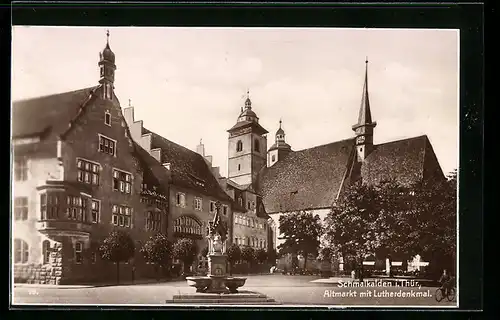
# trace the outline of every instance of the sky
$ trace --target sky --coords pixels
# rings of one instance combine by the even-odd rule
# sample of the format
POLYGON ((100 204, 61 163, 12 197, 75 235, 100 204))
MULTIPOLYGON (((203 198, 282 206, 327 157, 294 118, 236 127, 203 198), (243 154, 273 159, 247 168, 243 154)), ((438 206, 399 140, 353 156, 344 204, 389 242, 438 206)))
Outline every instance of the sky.
POLYGON ((202 138, 207 155, 213 155, 213 166, 219 166, 222 176, 227 174, 228 130, 235 124, 248 90, 260 124, 268 130, 268 148, 272 145, 281 117, 287 141, 295 151, 354 137, 351 127, 357 120, 365 74, 365 60, 368 56, 368 86, 373 120, 377 122, 373 137, 375 144, 427 134, 445 174, 458 167, 458 124, 459 32, 455 30, 417 29, 257 28, 53 27, 15 26, 12 35, 12 99, 16 100, 74 90, 97 85, 99 78, 98 59, 106 41, 106 29, 110 32, 110 46, 116 56, 115 92, 123 109, 131 103, 134 108, 136 120, 143 120, 144 127, 194 151, 202 138))

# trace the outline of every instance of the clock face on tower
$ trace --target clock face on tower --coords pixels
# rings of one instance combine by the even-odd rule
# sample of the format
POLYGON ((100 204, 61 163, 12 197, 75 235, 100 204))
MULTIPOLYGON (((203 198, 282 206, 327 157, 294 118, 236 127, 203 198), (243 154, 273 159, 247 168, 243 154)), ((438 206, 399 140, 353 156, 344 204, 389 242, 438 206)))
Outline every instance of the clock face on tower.
POLYGON ((361 144, 365 142, 365 138, 364 136, 360 136, 356 138, 358 139, 356 140, 358 144, 361 144))

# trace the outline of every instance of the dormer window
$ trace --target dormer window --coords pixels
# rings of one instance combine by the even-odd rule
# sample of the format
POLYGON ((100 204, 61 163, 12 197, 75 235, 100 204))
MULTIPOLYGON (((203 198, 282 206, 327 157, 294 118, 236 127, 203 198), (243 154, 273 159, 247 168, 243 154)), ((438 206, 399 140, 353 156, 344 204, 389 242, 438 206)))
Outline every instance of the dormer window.
POLYGON ((105 114, 105 121, 104 121, 106 125, 111 126, 111 115, 109 111, 106 111, 105 114))
POLYGON ((238 140, 237 144, 236 149, 237 152, 241 152, 243 149, 243 144, 241 140, 238 140))

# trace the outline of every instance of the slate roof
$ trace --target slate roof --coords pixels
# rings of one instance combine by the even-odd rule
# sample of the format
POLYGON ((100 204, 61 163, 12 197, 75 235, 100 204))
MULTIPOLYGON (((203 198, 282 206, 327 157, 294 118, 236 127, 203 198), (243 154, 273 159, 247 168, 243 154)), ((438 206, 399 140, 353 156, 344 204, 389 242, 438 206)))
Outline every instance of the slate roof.
POLYGON ((263 202, 267 213, 311 209, 327 208, 331 206, 337 195, 343 183, 346 173, 349 168, 350 160, 354 154, 354 138, 289 153, 286 158, 267 168, 263 169, 260 173, 256 188, 263 197, 263 202))
POLYGON ((70 123, 78 114, 80 110, 92 93, 98 86, 91 87, 57 94, 16 101, 13 102, 12 111, 12 137, 16 138, 37 135, 45 132, 52 136, 60 135, 68 129, 70 123))
POLYGON ((290 153, 287 157, 268 168, 264 168, 259 175, 257 186, 259 193, 262 194, 265 207, 267 213, 284 212, 301 210, 326 208, 331 206, 337 195, 345 184, 343 179, 351 180, 349 174, 360 174, 364 183, 377 184, 384 180, 394 179, 399 182, 406 185, 427 179, 436 178, 445 178, 443 174, 428 138, 424 135, 422 136, 375 145, 374 149, 362 163, 358 173, 354 173, 353 169, 355 152, 354 143, 354 138, 290 153))
POLYGON ((233 201, 222 189, 207 163, 202 156, 195 152, 166 139, 159 135, 147 129, 143 128, 145 134, 150 133, 152 137, 151 149, 161 148, 161 163, 170 163, 171 167, 170 171, 172 184, 178 186, 195 190, 203 194, 215 197, 220 200, 233 201))
POLYGON ((405 186, 429 177, 424 176, 426 166, 435 166, 439 167, 430 143, 426 135, 421 136, 379 144, 374 146, 374 150, 370 153, 361 166, 361 175, 364 182, 372 184, 377 184, 384 180, 394 179, 405 186), (425 160, 430 156, 433 158, 433 164, 425 160))
POLYGON ((233 127, 228 130, 227 131, 227 132, 231 132, 241 128, 250 127, 252 127, 253 128, 255 133, 260 134, 264 134, 269 132, 258 123, 253 121, 238 121, 233 127))
POLYGON ((153 177, 155 185, 161 190, 164 195, 168 195, 168 185, 171 179, 169 171, 166 170, 149 152, 145 150, 138 144, 134 142, 134 151, 144 171, 148 171, 150 173, 149 177, 153 177))

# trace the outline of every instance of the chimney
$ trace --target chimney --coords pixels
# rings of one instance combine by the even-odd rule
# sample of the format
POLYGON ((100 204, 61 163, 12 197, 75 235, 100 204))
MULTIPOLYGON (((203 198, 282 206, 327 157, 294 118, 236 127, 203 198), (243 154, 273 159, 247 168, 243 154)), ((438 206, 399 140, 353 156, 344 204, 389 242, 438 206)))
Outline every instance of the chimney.
POLYGON ((202 142, 202 139, 200 139, 200 143, 199 144, 196 148, 196 152, 202 156, 205 157, 205 150, 204 146, 202 142))

